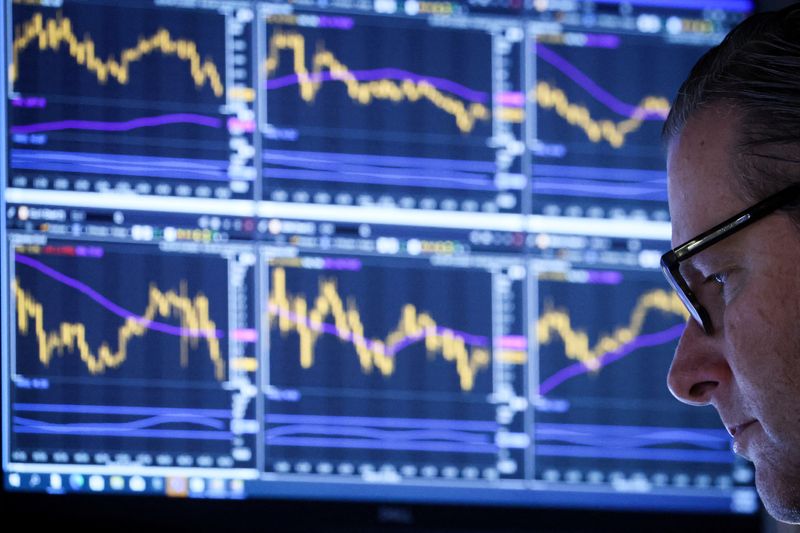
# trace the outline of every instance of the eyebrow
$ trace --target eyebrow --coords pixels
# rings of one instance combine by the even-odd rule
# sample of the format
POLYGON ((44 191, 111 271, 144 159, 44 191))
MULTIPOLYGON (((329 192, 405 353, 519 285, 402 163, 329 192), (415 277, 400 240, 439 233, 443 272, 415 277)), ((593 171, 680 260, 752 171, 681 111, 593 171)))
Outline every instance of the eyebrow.
MULTIPOLYGON (((688 266, 693 270, 699 272, 703 270, 699 267, 706 266, 710 262, 717 264, 721 262, 728 262, 732 260, 737 259, 741 256, 741 253, 733 247, 731 242, 721 241, 714 244, 714 246, 710 247, 687 259, 684 264, 688 266), (710 261, 703 261, 703 258, 709 258, 713 259, 710 261)), ((733 234, 731 238, 736 237, 733 234)))

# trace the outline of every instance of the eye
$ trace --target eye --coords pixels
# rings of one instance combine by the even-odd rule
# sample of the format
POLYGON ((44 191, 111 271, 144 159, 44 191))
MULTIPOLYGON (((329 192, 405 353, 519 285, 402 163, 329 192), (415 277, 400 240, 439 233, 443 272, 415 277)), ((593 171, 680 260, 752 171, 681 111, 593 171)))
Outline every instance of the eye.
POLYGON ((713 283, 719 285, 723 285, 727 282, 729 274, 728 272, 719 272, 712 274, 706 278, 706 282, 713 283))

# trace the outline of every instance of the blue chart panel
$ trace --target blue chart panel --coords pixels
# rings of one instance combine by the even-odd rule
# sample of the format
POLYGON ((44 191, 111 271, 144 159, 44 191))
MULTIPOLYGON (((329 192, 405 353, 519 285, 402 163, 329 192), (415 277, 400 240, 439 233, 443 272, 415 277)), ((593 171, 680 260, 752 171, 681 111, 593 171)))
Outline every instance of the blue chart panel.
POLYGON ((445 465, 456 469, 455 477, 465 476, 464 468, 480 476, 497 464, 498 450, 493 437, 499 426, 486 399, 492 388, 491 337, 491 276, 487 271, 450 268, 421 268, 395 260, 390 264, 365 263, 352 258, 343 271, 340 262, 328 260, 331 269, 298 268, 272 263, 269 306, 271 386, 283 391, 284 401, 271 402, 267 422, 268 462, 273 469, 291 468, 301 461, 326 462, 353 474, 352 468, 377 468, 385 463, 422 476, 421 468, 429 466, 437 478, 445 465))
MULTIPOLYGON (((171 466, 179 455, 184 466, 233 466, 232 449, 252 447, 254 437, 231 433, 231 418, 252 418, 253 407, 234 413, 232 386, 243 374, 229 364, 230 335, 238 335, 229 322, 229 304, 240 297, 238 288, 229 296, 229 262, 222 257, 161 254, 148 247, 126 247, 123 252, 111 246, 64 243, 44 246, 23 246, 16 248, 12 273, 15 360, 13 366, 11 447, 16 460, 29 461, 31 450, 66 454, 70 461, 99 463, 118 460, 117 453, 147 464, 159 456, 161 466, 171 466)), ((253 273, 240 272, 243 283, 253 273)))
POLYGON ((14 36, 10 77, 13 90, 10 107, 11 161, 10 186, 89 191, 117 190, 147 194, 216 197, 252 197, 252 178, 244 165, 232 163, 230 141, 252 144, 252 134, 242 131, 244 124, 227 115, 248 108, 238 87, 249 83, 247 69, 237 69, 235 77, 226 64, 235 41, 247 43, 246 27, 233 39, 231 24, 224 15, 211 11, 171 10, 98 3, 94 5, 69 3, 59 10, 15 4, 13 10, 14 36))
POLYGON ((495 182, 495 173, 514 169, 497 168, 496 151, 487 143, 492 134, 493 67, 518 74, 517 45, 508 45, 502 64, 492 65, 493 36, 485 30, 434 28, 411 19, 388 19, 376 17, 306 17, 317 22, 317 27, 291 25, 285 16, 267 18, 266 60, 262 70, 266 86, 266 124, 261 126, 265 136, 263 157, 265 184, 264 194, 267 199, 346 204, 376 202, 381 199, 408 207, 437 208, 445 197, 459 205, 468 198, 480 209, 484 201, 504 210, 519 211, 519 196, 515 196, 501 208, 493 203, 501 190, 495 182))
POLYGON ((583 46, 565 46, 544 35, 531 45, 535 60, 536 79, 528 94, 529 103, 536 118, 534 137, 540 142, 534 149, 532 192, 537 205, 559 198, 577 202, 628 207, 639 205, 654 206, 666 203, 666 187, 663 150, 660 141, 660 130, 669 108, 671 99, 685 75, 707 46, 675 45, 653 37, 586 34, 583 46))
MULTIPOLYGON (((541 281, 539 290, 541 305, 537 325, 540 359, 539 392, 545 409, 537 414, 536 441, 537 473, 593 470, 607 474, 616 470, 627 473, 644 472, 650 482, 653 476, 679 476, 685 474, 717 476, 713 482, 727 483, 734 457, 730 450, 730 441, 713 411, 678 406, 666 388, 665 378, 677 340, 683 330, 686 312, 677 296, 667 289, 657 273, 588 271, 581 282, 541 281)), ((679 483, 678 479, 670 478, 668 482, 679 483)))

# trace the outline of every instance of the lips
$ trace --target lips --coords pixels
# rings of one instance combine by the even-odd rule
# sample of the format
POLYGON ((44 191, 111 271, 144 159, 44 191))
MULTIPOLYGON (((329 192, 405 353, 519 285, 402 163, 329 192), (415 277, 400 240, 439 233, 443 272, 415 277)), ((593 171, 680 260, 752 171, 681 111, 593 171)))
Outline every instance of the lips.
POLYGON ((747 444, 748 440, 747 437, 746 430, 755 424, 756 420, 754 419, 741 424, 731 426, 727 426, 727 430, 734 439, 733 448, 734 453, 743 457, 748 460, 753 460, 748 456, 747 444))
POLYGON ((733 426, 728 426, 727 429, 730 435, 735 438, 738 435, 746 428, 751 425, 757 420, 753 419, 744 423, 733 426))

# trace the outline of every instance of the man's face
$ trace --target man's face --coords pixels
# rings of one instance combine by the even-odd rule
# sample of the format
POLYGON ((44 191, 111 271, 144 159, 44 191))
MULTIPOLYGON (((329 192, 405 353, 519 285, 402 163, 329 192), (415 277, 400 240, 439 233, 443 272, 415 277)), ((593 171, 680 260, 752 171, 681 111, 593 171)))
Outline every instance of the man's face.
MULTIPOLYGON (((698 324, 691 320, 681 338, 668 377, 669 388, 676 397, 687 403, 714 406, 734 440, 734 451, 755 463, 757 487, 768 511, 777 518, 788 521, 800 521, 800 231, 784 213, 769 216, 717 243, 694 257, 682 271, 701 303, 709 312, 714 329, 714 335, 707 336, 698 324)), ((669 205, 673 228, 673 247, 681 244, 751 205, 738 192, 733 162, 736 152, 733 135, 739 119, 732 113, 716 107, 696 114, 670 146, 668 159, 669 205)))

